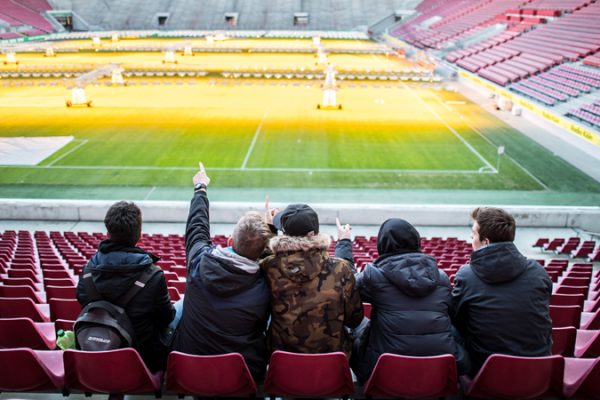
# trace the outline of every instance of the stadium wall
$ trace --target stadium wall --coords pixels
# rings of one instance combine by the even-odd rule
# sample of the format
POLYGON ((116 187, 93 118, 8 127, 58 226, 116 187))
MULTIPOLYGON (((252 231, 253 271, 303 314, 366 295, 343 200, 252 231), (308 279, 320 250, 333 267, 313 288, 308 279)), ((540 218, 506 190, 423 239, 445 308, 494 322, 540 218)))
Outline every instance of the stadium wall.
MULTIPOLYGON (((378 225, 385 220, 392 217, 402 217, 419 226, 470 226, 470 214, 474 205, 405 205, 383 204, 372 205, 358 204, 322 204, 310 204, 317 210, 322 224, 335 224, 335 218, 339 217, 342 221, 355 225, 378 225)), ((73 221, 103 221, 107 209, 114 202, 110 201, 45 200, 6 199, 0 202, 0 215, 3 220, 73 221)), ((578 228, 591 232, 600 232, 600 207, 532 206, 501 206, 514 215, 519 226, 530 227, 578 228)), ((189 202, 151 201, 138 201, 137 204, 141 207, 145 222, 157 222, 184 223, 188 216, 189 202)), ((264 203, 211 202, 211 223, 234 223, 247 211, 264 209, 264 203)), ((271 204, 275 207, 286 206, 282 204, 271 204)))

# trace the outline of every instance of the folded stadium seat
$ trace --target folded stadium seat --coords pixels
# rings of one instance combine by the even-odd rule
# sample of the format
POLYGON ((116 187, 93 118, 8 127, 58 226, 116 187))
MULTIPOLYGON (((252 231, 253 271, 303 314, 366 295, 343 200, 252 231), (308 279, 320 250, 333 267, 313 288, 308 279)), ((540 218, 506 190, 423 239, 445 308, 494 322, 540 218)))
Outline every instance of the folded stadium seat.
POLYGON ((44 269, 43 274, 44 278, 53 279, 69 279, 73 280, 73 277, 70 272, 66 268, 62 267, 59 269, 44 269))
POLYGON ((579 358, 595 358, 600 357, 600 330, 578 330, 575 343, 575 348, 574 355, 579 358))
POLYGON ((62 352, 58 351, 48 351, 34 350, 26 348, 19 348, 17 349, 0 349, 0 391, 5 392, 63 391, 64 383, 64 370, 63 365, 62 352))
POLYGON ((57 286, 70 287, 76 285, 76 283, 74 279, 70 278, 48 278, 44 277, 44 287, 51 286, 57 286))
POLYGON ((589 288, 588 286, 576 286, 560 285, 558 286, 557 286, 554 293, 561 294, 583 294, 587 299, 589 288))
POLYGON ((584 309, 585 296, 581 294, 555 294, 557 293, 551 295, 550 301, 550 305, 559 306, 578 306, 584 309))
POLYGON ((345 354, 341 352, 318 354, 303 354, 275 351, 271 356, 264 384, 264 391, 271 396, 290 397, 345 397, 354 394, 354 386, 347 358, 345 354))
POLYGON ((37 292, 33 290, 30 286, 24 285, 20 285, 8 286, 0 285, 0 297, 13 298, 29 298, 37 304, 42 304, 46 303, 46 298, 43 292, 37 292))
POLYGON ((74 299, 50 298, 48 302, 50 309, 50 315, 52 322, 58 319, 69 320, 76 320, 81 310, 81 306, 77 300, 73 298, 74 299))
POLYGON ((363 301, 363 309, 364 317, 368 318, 369 320, 371 317, 371 313, 372 305, 369 303, 364 303, 363 301))
POLYGON ((147 368, 136 350, 132 348, 125 348, 116 350, 91 352, 72 350, 64 350, 64 358, 65 386, 67 391, 79 391, 89 394, 96 393, 119 394, 131 394, 154 393, 158 399, 161 395, 160 390, 163 373, 159 372, 153 374, 147 368))
POLYGON ((599 299, 593 300, 585 300, 584 302, 584 306, 583 311, 586 312, 596 312, 599 308, 600 310, 600 297, 599 299))
POLYGON ((2 279, 2 284, 6 286, 28 286, 32 288, 33 290, 37 291, 41 291, 42 289, 42 285, 34 282, 31 278, 10 278, 6 277, 2 279))
POLYGON ((65 331, 71 330, 72 331, 74 330, 74 326, 75 320, 70 320, 58 319, 54 321, 54 323, 56 331, 61 330, 61 329, 65 331))
POLYGON ((77 288, 74 286, 48 286, 45 288, 46 296, 46 300, 54 299, 76 299, 76 292, 77 288))
POLYGON ((24 347, 39 350, 54 350, 56 347, 56 335, 54 323, 44 323, 34 322, 28 318, 0 318, 0 348, 17 348, 24 347))
POLYGON ((22 317, 31 319, 35 322, 50 322, 50 317, 49 306, 46 304, 36 304, 29 298, 12 298, 0 297, 0 318, 18 318, 22 317))
POLYGON ((581 312, 581 329, 590 330, 600 330, 600 310, 593 312, 581 312))
POLYGON ((552 354, 555 355, 567 356, 572 357, 574 353, 575 349, 577 333, 577 329, 571 326, 571 327, 552 328, 552 354))
POLYGON ((600 358, 593 359, 571 358, 565 358, 564 391, 564 395, 568 398, 598 398, 598 393, 600 393, 600 358))
POLYGON ((179 280, 175 281, 173 280, 168 282, 168 286, 172 287, 177 289, 180 294, 180 295, 185 294, 186 286, 186 281, 182 280, 179 280))
POLYGON ((561 238, 557 238, 555 239, 554 239, 548 243, 543 245, 543 250, 551 250, 551 251, 555 250, 565 242, 565 239, 561 238))
POLYGON ((386 353, 380 356, 374 369, 364 388, 364 393, 367 398, 437 398, 458 395, 458 382, 455 357, 449 354, 437 356, 421 357, 404 356, 386 353))
POLYGON ((559 285, 570 286, 588 286, 589 288, 590 282, 590 278, 580 277, 566 276, 561 279, 559 279, 559 285))
POLYGON ((256 385, 241 354, 237 353, 232 353, 220 355, 205 356, 191 355, 174 351, 169 354, 166 373, 166 391, 175 393, 179 396, 190 395, 204 397, 253 397, 257 391, 256 385))
POLYGON ((174 303, 182 299, 182 297, 178 290, 174 287, 170 286, 168 286, 168 292, 172 303, 174 303))
POLYGON ((40 283, 41 281, 40 277, 36 272, 35 270, 27 269, 14 269, 10 268, 7 270, 7 274, 9 278, 27 278, 31 279, 34 283, 40 283))
POLYGON ((485 362, 481 369, 472 381, 461 377, 461 381, 465 390, 465 396, 486 399, 506 399, 510 398, 529 399, 552 396, 557 397, 562 394, 563 382, 563 375, 565 368, 565 362, 563 357, 558 355, 543 357, 521 357, 498 354, 493 354, 485 362))
POLYGON ((183 278, 187 277, 187 268, 185 267, 177 266, 175 267, 171 267, 171 272, 175 272, 178 276, 183 278))
POLYGON ((552 322, 552 328, 567 327, 572 326, 576 328, 580 328, 581 313, 581 307, 577 306, 551 306, 549 311, 552 322))
POLYGON ((573 269, 576 267, 573 267, 567 271, 565 277, 578 278, 584 278, 588 280, 588 282, 591 282, 592 274, 593 274, 592 270, 584 271, 586 270, 573 269))
POLYGON ((546 271, 553 282, 557 282, 561 274, 561 271, 559 270, 546 270, 546 271))

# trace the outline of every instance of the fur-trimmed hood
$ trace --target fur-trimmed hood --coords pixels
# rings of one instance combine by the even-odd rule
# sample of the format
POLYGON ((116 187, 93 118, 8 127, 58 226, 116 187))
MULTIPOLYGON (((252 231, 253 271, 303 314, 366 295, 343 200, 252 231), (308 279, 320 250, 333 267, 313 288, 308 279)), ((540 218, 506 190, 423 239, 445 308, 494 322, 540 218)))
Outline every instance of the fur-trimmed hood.
POLYGON ((285 252, 308 251, 314 249, 328 249, 331 243, 331 239, 327 234, 320 233, 312 237, 304 236, 300 237, 294 236, 285 236, 287 235, 276 236, 271 239, 269 245, 274 254, 285 252))
POLYGON ((269 257, 264 262, 268 264, 275 263, 280 270, 282 274, 291 280, 299 282, 308 281, 314 278, 321 272, 326 261, 329 257, 328 251, 331 240, 328 235, 321 233, 311 237, 277 236, 271 239, 270 243, 270 247, 274 255, 269 257))

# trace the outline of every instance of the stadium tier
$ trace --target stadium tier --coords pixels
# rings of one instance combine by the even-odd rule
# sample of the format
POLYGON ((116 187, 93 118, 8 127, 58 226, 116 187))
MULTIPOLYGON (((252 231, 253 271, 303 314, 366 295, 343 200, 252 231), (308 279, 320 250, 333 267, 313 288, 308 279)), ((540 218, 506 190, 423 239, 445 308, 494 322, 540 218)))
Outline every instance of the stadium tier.
MULTIPOLYGON (((390 355, 381 358, 370 379, 362 384, 352 380, 347 359, 343 353, 310 355, 276 352, 272 355, 264 385, 257 385, 249 374, 243 358, 239 355, 196 356, 172 352, 166 370, 154 373, 149 372, 135 350, 125 349, 106 352, 64 351, 56 350, 56 329, 71 329, 80 309, 75 296, 78 273, 106 234, 80 232, 4 231, 0 236, 0 391, 10 392, 146 394, 165 395, 185 394, 208 396, 256 395, 305 396, 347 396, 358 399, 364 396, 410 396, 414 398, 451 396, 457 393, 458 378, 454 359, 451 355, 420 358, 390 355), (438 387, 429 379, 417 384, 399 378, 421 374, 420 370, 440 374, 438 387), (294 381, 302 377, 302 382, 313 382, 318 374, 320 385, 299 385, 289 380, 292 369, 294 381), (97 374, 97 367, 110 364, 110 373, 97 374), (194 379, 200 372, 204 379, 194 379)), ((600 371, 600 274, 591 263, 572 262, 568 259, 539 260, 555 282, 549 308, 553 323, 553 356, 538 358, 493 355, 473 380, 460 379, 464 390, 472 394, 493 392, 498 396, 526 396, 536 391, 546 396, 585 397, 599 392, 597 375, 600 371), (532 374, 539 374, 540 378, 555 377, 538 387, 531 388, 532 374), (498 378, 499 371, 511 377, 509 390, 498 378), (521 368, 527 370, 527 381, 519 382, 521 368)), ((179 235, 144 234, 138 246, 161 256, 158 266, 163 269, 173 301, 185 295, 185 252, 183 238, 179 235)), ((450 275, 469 259, 471 248, 465 241, 454 238, 431 237, 420 240, 423 251, 437 258, 440 267, 450 275)), ((595 242, 571 238, 539 238, 533 245, 547 250, 582 258, 582 248, 594 250, 595 242)), ((358 269, 377 258, 376 237, 357 236, 352 244, 358 269)), ((226 244, 226 236, 212 237, 215 244, 226 244)), ((365 304, 365 311, 372 306, 365 304)))

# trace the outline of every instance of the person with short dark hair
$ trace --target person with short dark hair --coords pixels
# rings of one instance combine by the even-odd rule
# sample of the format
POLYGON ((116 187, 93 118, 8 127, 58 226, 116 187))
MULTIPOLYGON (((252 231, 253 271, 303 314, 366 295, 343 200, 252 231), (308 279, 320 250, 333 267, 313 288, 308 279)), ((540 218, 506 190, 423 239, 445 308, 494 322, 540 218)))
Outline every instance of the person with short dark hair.
POLYGON ((263 215, 250 211, 240 218, 234 228, 227 247, 214 246, 210 239, 208 188, 210 180, 201 162, 200 171, 193 177, 194 193, 190 207, 185 236, 188 274, 186 292, 182 306, 182 313, 174 339, 173 350, 196 355, 213 355, 236 352, 243 356, 254 379, 260 382, 264 376, 268 359, 266 340, 266 329, 270 312, 268 286, 260 270, 258 260, 265 249, 269 240, 273 235, 263 215))
POLYGON ((84 284, 84 276, 90 273, 96 290, 103 299, 118 305, 119 300, 138 280, 143 273, 152 274, 143 289, 132 298, 125 308, 126 313, 133 325, 134 331, 133 345, 151 371, 165 369, 168 350, 159 339, 161 331, 166 328, 173 318, 175 313, 172 306, 163 272, 155 264, 160 258, 136 246, 141 236, 142 222, 141 210, 134 203, 122 201, 112 205, 107 212, 104 221, 107 231, 108 239, 101 242, 97 252, 83 269, 77 288, 77 300, 84 306, 94 300, 84 284))
POLYGON ((457 360, 459 373, 463 374, 469 372, 469 361, 464 349, 456 343, 448 309, 452 301, 450 280, 444 271, 439 269, 435 258, 421 252, 420 236, 417 230, 409 222, 399 218, 392 218, 385 221, 380 227, 377 240, 378 257, 375 262, 366 266, 364 270, 356 275, 357 286, 362 300, 372 304, 370 325, 367 332, 362 332, 352 359, 352 368, 360 381, 366 382, 382 354, 387 353, 411 356, 432 356, 446 354, 453 354, 457 360))
POLYGON ((350 358, 353 343, 346 328, 356 328, 363 319, 363 308, 358 292, 355 288, 354 269, 349 226, 338 230, 339 239, 336 244, 335 253, 336 257, 330 257, 328 251, 332 239, 327 235, 319 232, 319 221, 317 213, 307 204, 291 204, 273 217, 273 225, 284 234, 271 238, 270 247, 273 254, 262 261, 261 266, 269 283, 272 303, 271 323, 269 329, 270 351, 280 350, 301 353, 322 353, 342 351, 350 358))
POLYGON ((523 256, 513 243, 516 227, 514 218, 504 210, 492 207, 480 207, 473 210, 472 244, 473 248, 470 263, 459 270, 455 278, 453 293, 453 322, 464 338, 465 347, 471 357, 472 365, 471 375, 475 375, 481 367, 489 355, 496 353, 519 356, 537 357, 550 355, 552 343, 552 322, 549 315, 549 306, 552 289, 552 282, 545 270, 540 264, 523 256))

